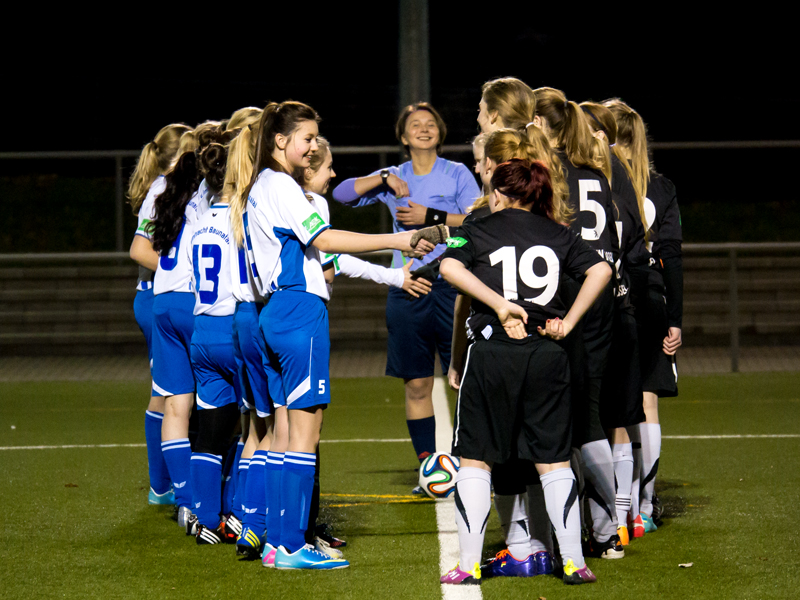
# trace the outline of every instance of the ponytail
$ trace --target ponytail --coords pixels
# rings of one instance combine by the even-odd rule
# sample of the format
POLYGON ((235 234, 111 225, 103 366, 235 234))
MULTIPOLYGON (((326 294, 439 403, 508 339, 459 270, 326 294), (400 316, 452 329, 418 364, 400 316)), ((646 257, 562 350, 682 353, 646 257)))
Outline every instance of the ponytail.
POLYGON ((536 99, 530 87, 520 80, 512 77, 507 77, 488 81, 482 85, 482 97, 490 113, 495 112, 502 121, 503 127, 512 129, 523 130, 533 119, 535 115, 536 99))
POLYGON ((154 250, 162 255, 168 252, 180 233, 184 218, 185 208, 199 186, 202 176, 198 167, 198 160, 194 152, 187 152, 180 157, 172 170, 166 177, 166 189, 155 199, 155 213, 152 223, 152 245, 154 250))
POLYGON ((228 153, 222 196, 222 202, 228 204, 233 238, 238 248, 244 246, 244 236, 243 217, 245 209, 247 196, 243 194, 246 183, 250 181, 253 171, 254 146, 255 138, 251 128, 247 127, 242 130, 239 135, 231 142, 228 153))
POLYGON ((553 88, 543 87, 533 91, 536 101, 536 115, 541 117, 546 123, 546 127, 550 132, 549 138, 557 150, 564 152, 571 163, 578 167, 586 167, 601 171, 603 170, 603 163, 597 157, 593 142, 591 133, 581 108, 574 102, 568 101, 562 92, 553 88))
POLYGON ((181 124, 171 124, 161 129, 152 141, 145 145, 129 182, 127 196, 134 215, 138 215, 139 210, 152 184, 159 175, 163 175, 169 168, 172 161, 178 151, 180 138, 185 132, 192 131, 188 126, 181 124))

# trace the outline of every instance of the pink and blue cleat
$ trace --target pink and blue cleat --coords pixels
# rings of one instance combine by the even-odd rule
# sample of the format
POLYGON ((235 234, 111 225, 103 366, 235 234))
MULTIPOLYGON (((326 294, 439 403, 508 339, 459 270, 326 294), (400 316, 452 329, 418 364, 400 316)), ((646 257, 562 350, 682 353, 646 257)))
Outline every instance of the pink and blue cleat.
POLYGON ((471 571, 464 571, 460 569, 458 564, 439 579, 442 584, 467 585, 480 585, 481 581, 481 569, 479 563, 476 563, 471 571))

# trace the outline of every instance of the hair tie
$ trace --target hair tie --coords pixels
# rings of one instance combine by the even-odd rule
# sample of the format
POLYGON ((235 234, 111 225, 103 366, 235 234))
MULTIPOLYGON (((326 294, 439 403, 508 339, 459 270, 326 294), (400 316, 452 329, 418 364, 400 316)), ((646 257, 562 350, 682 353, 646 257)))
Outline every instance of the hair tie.
POLYGON ((536 126, 534 122, 532 121, 528 123, 527 123, 525 127, 526 131, 528 127, 533 126, 535 127, 536 126))
POLYGON ((589 115, 592 118, 599 128, 601 130, 607 135, 608 133, 601 123, 599 121, 592 111, 587 107, 583 106, 581 106, 581 108, 585 114, 589 115))

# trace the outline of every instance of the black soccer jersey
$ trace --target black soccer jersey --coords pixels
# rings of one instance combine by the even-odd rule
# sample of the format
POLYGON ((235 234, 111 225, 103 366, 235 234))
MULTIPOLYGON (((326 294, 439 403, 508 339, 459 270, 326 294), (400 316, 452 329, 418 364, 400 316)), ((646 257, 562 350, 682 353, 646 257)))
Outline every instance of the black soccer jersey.
POLYGON ((619 253, 619 242, 614 217, 611 191, 607 178, 601 172, 585 167, 577 167, 570 162, 564 154, 558 153, 564 168, 569 191, 569 204, 575 212, 575 218, 569 227, 603 258, 612 264, 616 263, 619 253))
POLYGON ((650 258, 650 254, 645 243, 644 230, 634 189, 627 172, 619 159, 612 153, 612 196, 614 204, 615 225, 619 240, 620 254, 619 259, 616 264, 618 281, 618 297, 626 296, 631 285, 631 271, 640 272, 647 268, 650 258))
MULTIPOLYGON (((528 316, 527 332, 536 334, 538 326, 544 326, 546 320, 565 316, 566 310, 559 294, 561 274, 566 273, 575 279, 582 278, 587 270, 602 260, 596 252, 567 228, 548 219, 521 209, 505 209, 473 222, 464 224, 458 231, 458 236, 450 238, 443 259, 450 258, 458 260, 489 288, 526 309, 528 316)), ((488 339, 493 333, 506 335, 495 312, 483 303, 473 299, 472 312, 467 322, 471 338, 479 339, 481 335, 488 339)))
POLYGON ((651 280, 663 281, 667 303, 669 327, 681 327, 682 319, 683 285, 682 258, 682 238, 681 221, 674 184, 670 180, 655 172, 651 172, 645 203, 645 215, 649 229, 649 241, 653 258, 653 268, 651 280))

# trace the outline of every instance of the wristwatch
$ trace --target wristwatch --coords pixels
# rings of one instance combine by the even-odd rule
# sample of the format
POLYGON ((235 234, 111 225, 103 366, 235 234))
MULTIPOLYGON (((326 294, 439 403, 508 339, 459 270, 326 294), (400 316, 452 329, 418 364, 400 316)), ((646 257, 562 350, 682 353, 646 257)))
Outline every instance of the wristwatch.
POLYGON ((382 169, 380 172, 381 179, 383 185, 387 185, 387 181, 390 174, 390 173, 389 169, 382 169))

